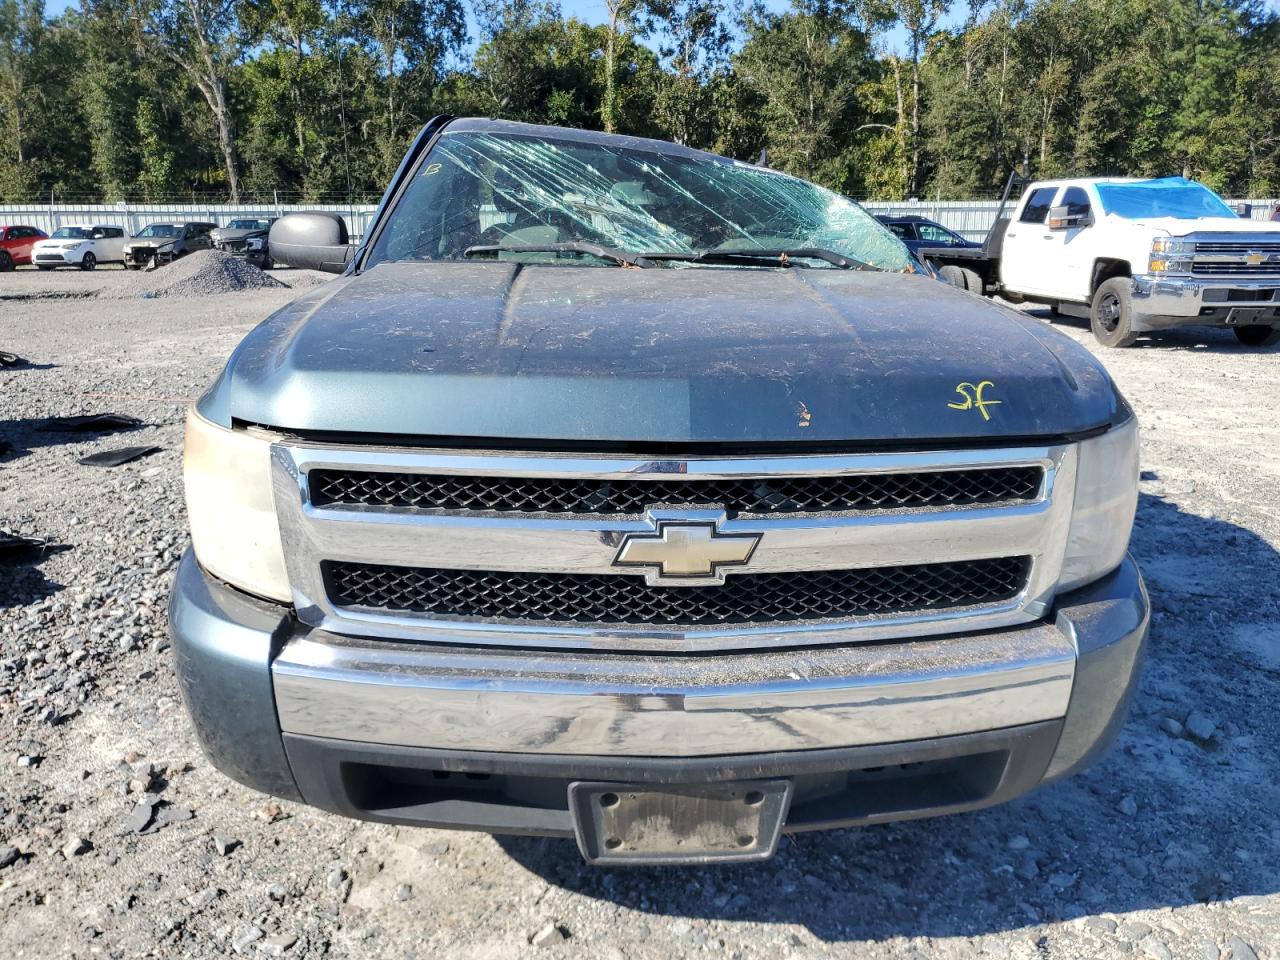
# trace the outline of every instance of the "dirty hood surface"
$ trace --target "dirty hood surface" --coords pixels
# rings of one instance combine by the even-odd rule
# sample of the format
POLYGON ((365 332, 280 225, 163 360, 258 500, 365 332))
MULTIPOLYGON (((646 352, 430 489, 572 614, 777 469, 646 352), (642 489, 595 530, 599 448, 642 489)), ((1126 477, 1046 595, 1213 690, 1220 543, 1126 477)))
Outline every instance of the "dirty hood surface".
POLYGON ((818 269, 631 269, 492 263, 390 263, 325 285, 266 320, 243 341, 202 407, 214 416, 298 431, 579 442, 880 442, 1047 437, 1089 431, 1113 421, 1120 403, 1103 369, 1084 349, 1035 320, 923 276, 818 269))

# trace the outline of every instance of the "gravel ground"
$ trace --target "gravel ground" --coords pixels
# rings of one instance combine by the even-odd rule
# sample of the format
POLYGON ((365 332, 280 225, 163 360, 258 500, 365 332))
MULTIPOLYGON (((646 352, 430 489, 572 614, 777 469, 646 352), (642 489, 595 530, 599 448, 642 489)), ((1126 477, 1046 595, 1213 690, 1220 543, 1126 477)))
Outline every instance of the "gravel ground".
MULTIPOLYGON (((1176 334, 1101 355, 1137 409, 1144 427, 1142 496, 1134 542, 1155 602, 1149 665, 1130 721, 1113 753, 1087 773, 999 808, 966 816, 798 837, 765 865, 725 869, 609 871, 585 868, 572 844, 361 824, 253 793, 223 778, 202 757, 181 705, 166 636, 164 605, 172 571, 186 543, 179 465, 183 402, 205 386, 249 327, 295 294, 284 288, 198 298, 71 300, 38 296, 127 282, 124 272, 55 278, 22 271, 0 277, 0 348, 29 358, 30 367, 0 371, 0 437, 16 448, 0 460, 0 526, 69 547, 34 566, 0 568, 0 957, 641 957, 1018 957, 1280 958, 1280 726, 1273 708, 1280 693, 1280 419, 1280 351, 1239 350, 1231 336, 1176 334), (115 435, 53 434, 34 428, 41 417, 105 411, 141 417, 146 427, 115 435), (114 470, 77 465, 88 452, 154 442, 163 451, 114 470)), ((1085 329, 1064 323, 1066 333, 1093 347, 1085 329)))

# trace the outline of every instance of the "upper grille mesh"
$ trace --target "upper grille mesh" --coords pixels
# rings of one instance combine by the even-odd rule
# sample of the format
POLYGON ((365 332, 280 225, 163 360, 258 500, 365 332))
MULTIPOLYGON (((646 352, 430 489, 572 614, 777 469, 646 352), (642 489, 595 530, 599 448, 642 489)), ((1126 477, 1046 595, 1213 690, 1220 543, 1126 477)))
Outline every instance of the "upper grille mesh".
POLYGON ((715 505, 733 513, 795 513, 954 506, 1035 499, 1043 474, 1039 466, 808 477, 672 480, 482 476, 319 469, 309 472, 310 498, 315 505, 363 505, 528 513, 641 514, 652 505, 715 505))
POLYGON ((723 584, 701 587, 650 587, 640 576, 479 571, 404 567, 348 562, 327 562, 323 565, 330 599, 337 607, 359 607, 492 621, 501 620, 690 626, 853 618, 921 610, 988 604, 1010 599, 1023 588, 1030 564, 1026 556, 865 569, 734 575, 723 584))

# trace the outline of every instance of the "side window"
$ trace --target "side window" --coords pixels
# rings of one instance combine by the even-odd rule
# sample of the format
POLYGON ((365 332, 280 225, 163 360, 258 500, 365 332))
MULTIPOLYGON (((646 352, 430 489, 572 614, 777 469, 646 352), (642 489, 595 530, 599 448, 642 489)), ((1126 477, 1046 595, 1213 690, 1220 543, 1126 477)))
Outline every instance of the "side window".
POLYGON ((107 237, 108 233, 107 229, 95 227, 91 229, 91 239, 101 239, 107 237))
POLYGON ((954 235, 946 229, 934 224, 920 223, 917 227, 921 240, 942 245, 952 245, 955 241, 954 235))
POLYGON ((1043 187, 1032 191, 1018 220, 1024 223, 1044 223, 1051 207, 1054 196, 1057 191, 1057 187, 1043 187))
POLYGON ((185 226, 182 237, 187 240, 196 238, 200 232, 198 227, 192 223, 185 226))
POLYGON ((106 229, 105 233, 108 238, 123 238, 123 232, 122 228, 111 227, 106 229))
POLYGON ((1067 189, 1059 204, 1068 207, 1068 216, 1087 216, 1090 212, 1090 202, 1086 192, 1082 187, 1074 186, 1067 189))
POLYGON ((909 225, 900 223, 891 223, 886 225, 891 232, 901 239, 913 239, 909 225))

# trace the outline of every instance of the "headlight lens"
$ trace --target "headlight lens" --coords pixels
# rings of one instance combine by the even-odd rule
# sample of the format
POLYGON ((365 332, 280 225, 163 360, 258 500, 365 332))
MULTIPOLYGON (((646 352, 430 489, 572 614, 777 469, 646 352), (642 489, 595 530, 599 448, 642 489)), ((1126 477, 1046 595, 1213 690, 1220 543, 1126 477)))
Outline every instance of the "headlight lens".
POLYGON ((250 250, 260 250, 263 246, 263 238, 251 238, 246 241, 246 248, 250 250))
POLYGON ((1058 587, 1063 592, 1085 585, 1108 573, 1121 563, 1128 546, 1137 504, 1139 472, 1139 437, 1136 418, 1131 417, 1126 422, 1078 445, 1076 491, 1067 547, 1058 587))
POLYGON ((1148 270, 1151 274, 1168 273, 1187 273, 1191 271, 1194 243, 1178 238, 1156 238, 1152 244, 1148 270))
POLYGON ((196 557, 208 572, 247 592, 285 603, 292 598, 272 493, 270 441, 241 430, 228 430, 205 419, 192 407, 187 416, 184 458, 184 477, 191 534, 196 557))

